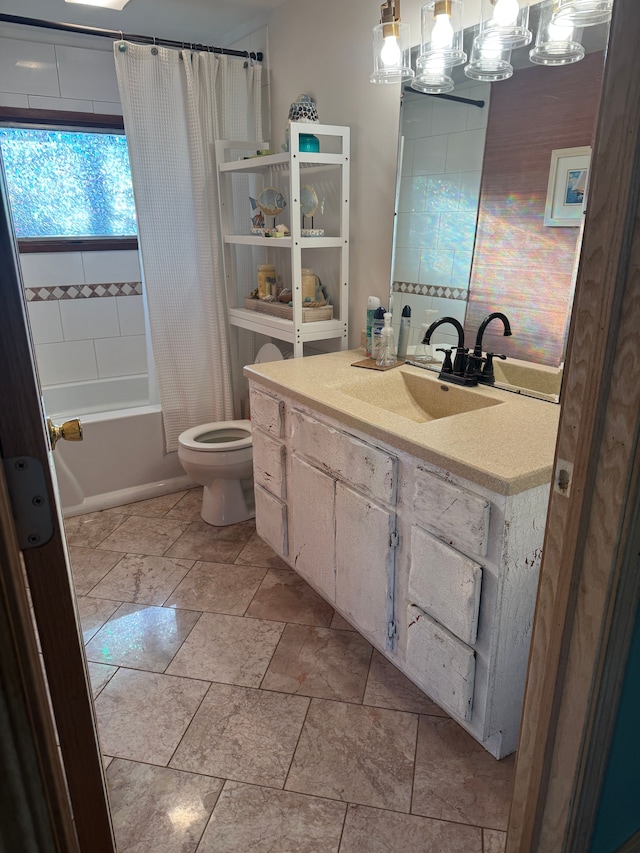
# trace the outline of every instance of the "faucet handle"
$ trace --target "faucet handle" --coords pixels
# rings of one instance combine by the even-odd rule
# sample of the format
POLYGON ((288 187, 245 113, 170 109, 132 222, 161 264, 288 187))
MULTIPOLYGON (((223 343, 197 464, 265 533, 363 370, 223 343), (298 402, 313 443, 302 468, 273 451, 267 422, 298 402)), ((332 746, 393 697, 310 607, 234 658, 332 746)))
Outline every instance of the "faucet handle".
POLYGON ((471 379, 480 375, 481 371, 481 366, 483 362, 487 363, 487 358, 472 353, 468 355, 464 375, 465 379, 471 379))
POLYGON ((443 352, 445 356, 442 365, 441 369, 441 373, 453 373, 453 367, 451 359, 452 349, 442 348, 437 348, 435 352, 443 352))
POLYGON ((484 365, 481 372, 482 380, 487 383, 492 384, 495 382, 495 377, 493 365, 493 358, 498 358, 502 360, 506 360, 507 356, 503 354, 491 353, 487 353, 484 365))

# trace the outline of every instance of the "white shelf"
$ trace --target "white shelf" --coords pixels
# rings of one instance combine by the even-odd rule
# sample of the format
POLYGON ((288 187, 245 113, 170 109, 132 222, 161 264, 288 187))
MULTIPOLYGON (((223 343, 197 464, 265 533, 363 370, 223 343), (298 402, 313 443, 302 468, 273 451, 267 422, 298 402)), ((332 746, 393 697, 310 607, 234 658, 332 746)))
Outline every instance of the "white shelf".
MULTIPOLYGON (((228 244, 255 246, 263 246, 271 248, 284 248, 291 249, 293 245, 293 237, 272 238, 262 237, 251 235, 224 235, 224 242, 228 244)), ((301 248, 340 248, 347 244, 346 239, 342 237, 300 237, 299 244, 301 248)))
MULTIPOLYGON (((237 308, 231 308, 229 312, 230 321, 232 325, 270 335, 285 340, 294 341, 296 337, 296 330, 293 320, 275 317, 252 310, 237 308)), ((346 323, 336 319, 302 323, 298 327, 300 335, 306 340, 324 339, 341 337, 345 331, 346 323)))

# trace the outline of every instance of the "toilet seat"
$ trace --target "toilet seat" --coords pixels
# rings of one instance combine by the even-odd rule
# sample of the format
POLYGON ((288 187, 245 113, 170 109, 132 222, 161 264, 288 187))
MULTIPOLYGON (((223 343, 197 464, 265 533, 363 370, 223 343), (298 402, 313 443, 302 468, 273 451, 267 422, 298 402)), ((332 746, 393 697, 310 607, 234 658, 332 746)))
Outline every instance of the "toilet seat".
POLYGON ((233 421, 216 422, 199 425, 183 432, 178 439, 180 446, 196 451, 209 453, 214 452, 226 452, 251 447, 252 443, 251 422, 247 420, 231 420, 233 421))

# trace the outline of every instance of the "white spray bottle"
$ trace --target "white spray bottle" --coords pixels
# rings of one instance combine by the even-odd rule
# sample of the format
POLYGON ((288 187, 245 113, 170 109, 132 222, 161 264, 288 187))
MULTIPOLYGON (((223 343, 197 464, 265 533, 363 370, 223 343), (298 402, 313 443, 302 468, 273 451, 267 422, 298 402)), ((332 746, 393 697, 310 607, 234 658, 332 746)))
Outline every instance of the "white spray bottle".
POLYGON ((423 344, 424 338, 429 327, 435 320, 439 312, 437 309, 426 309, 424 321, 420 327, 418 340, 415 349, 414 359, 417 363, 424 364, 435 362, 436 360, 433 353, 433 348, 431 345, 423 344))

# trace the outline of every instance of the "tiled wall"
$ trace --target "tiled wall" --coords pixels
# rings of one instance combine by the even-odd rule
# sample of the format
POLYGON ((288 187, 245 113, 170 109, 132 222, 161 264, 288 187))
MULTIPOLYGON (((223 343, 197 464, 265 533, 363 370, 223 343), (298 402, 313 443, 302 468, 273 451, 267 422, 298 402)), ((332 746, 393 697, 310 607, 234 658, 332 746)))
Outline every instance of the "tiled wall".
MULTIPOLYGON (((490 93, 490 84, 471 85, 455 89, 454 95, 486 101, 483 108, 413 93, 405 94, 401 115, 404 148, 398 205, 393 276, 394 302, 394 324, 398 323, 402 307, 409 305, 412 311, 412 326, 417 327, 424 321, 424 309, 436 309, 439 316, 452 316, 464 323, 473 248, 490 93)), ((456 343, 456 339, 450 326, 438 332, 438 342, 456 343)))
MULTIPOLYGON (((141 274, 137 251, 99 251, 92 252, 30 253, 21 255, 20 260, 41 383, 44 387, 147 373, 147 349, 141 288, 141 274)), ((111 43, 107 40, 79 38, 80 47, 70 44, 71 37, 48 31, 5 26, 0 29, 0 105, 22 108, 120 115, 121 110, 111 43), (65 43, 46 42, 60 37, 65 43)))

